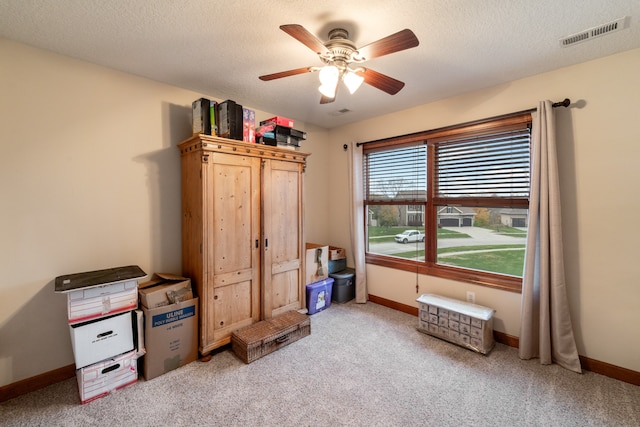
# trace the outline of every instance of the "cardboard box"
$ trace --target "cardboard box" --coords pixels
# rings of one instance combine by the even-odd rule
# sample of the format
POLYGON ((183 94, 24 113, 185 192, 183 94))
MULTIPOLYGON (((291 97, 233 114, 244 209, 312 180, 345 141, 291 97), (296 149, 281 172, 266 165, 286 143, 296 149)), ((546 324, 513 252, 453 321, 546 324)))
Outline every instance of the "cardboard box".
POLYGON ((307 307, 309 316, 330 307, 332 296, 332 289, 334 281, 332 277, 318 282, 306 285, 307 307))
POLYGON ((198 297, 190 300, 150 309, 142 306, 145 319, 145 345, 146 353, 143 358, 142 367, 144 379, 149 380, 196 360, 198 355, 198 297))
POLYGON ((190 279, 180 276, 167 273, 155 273, 150 281, 143 283, 138 286, 141 305, 148 308, 154 308, 192 299, 193 293, 190 279))
POLYGON ((55 277, 55 292, 67 294, 68 323, 74 324, 114 314, 126 312, 137 308, 138 303, 137 286, 139 280, 147 275, 136 265, 127 266, 72 274, 55 277))
POLYGON ((312 243, 306 243, 305 272, 305 285, 323 280, 327 278, 329 273, 328 268, 328 257, 329 247, 325 245, 321 245, 312 243))
POLYGON ((67 300, 68 316, 68 323, 73 324, 87 321, 114 314, 126 312, 137 308, 138 302, 138 289, 136 280, 132 280, 113 284, 74 291, 69 292, 67 300))
POLYGON ((344 248, 337 247, 333 246, 329 246, 329 260, 334 260, 346 258, 346 252, 344 248))
POLYGON ((129 351, 134 350, 133 325, 133 320, 132 315, 133 311, 132 311, 88 322, 78 324, 70 325, 71 338, 76 367, 78 369, 129 351))
POLYGON ((81 403, 84 404, 97 399, 117 390, 137 382, 138 376, 137 363, 136 361, 138 357, 134 350, 80 369, 76 370, 76 374, 81 403))

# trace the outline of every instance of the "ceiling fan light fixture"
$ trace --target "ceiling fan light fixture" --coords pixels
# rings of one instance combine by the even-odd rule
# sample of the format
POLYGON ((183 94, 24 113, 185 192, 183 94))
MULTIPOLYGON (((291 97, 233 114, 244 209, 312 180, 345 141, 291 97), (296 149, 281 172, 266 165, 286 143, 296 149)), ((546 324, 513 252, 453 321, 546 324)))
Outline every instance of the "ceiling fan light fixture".
POLYGON ((364 81, 364 77, 361 76, 350 70, 345 73, 343 77, 343 81, 351 94, 354 94, 364 81))
POLYGON ((333 65, 328 65, 319 70, 319 79, 322 85, 329 85, 336 86, 339 79, 340 73, 337 67, 333 65))
POLYGON ((353 94, 361 84, 365 83, 389 94, 394 95, 404 87, 404 83, 393 78, 368 68, 349 68, 353 64, 359 64, 369 60, 405 50, 418 46, 419 42, 414 33, 409 29, 405 29, 373 42, 359 48, 350 40, 348 31, 341 28, 336 28, 329 31, 329 40, 324 42, 302 26, 297 24, 280 25, 280 29, 313 51, 325 65, 321 67, 312 66, 300 68, 259 76, 259 80, 268 81, 311 72, 319 72, 319 79, 321 83, 319 90, 323 95, 319 104, 326 104, 334 101, 339 81, 343 80, 349 91, 353 94))
POLYGON ((321 84, 319 88, 319 92, 323 95, 328 98, 335 98, 336 91, 337 87, 337 80, 334 84, 330 83, 321 84))

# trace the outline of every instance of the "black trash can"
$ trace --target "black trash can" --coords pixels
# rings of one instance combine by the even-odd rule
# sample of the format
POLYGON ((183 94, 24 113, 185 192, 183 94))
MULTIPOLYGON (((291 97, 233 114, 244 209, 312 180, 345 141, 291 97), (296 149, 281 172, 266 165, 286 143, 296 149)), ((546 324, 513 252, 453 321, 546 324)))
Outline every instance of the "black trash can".
POLYGON ((345 303, 355 298, 355 270, 352 268, 348 268, 328 275, 334 279, 331 300, 338 303, 345 303))

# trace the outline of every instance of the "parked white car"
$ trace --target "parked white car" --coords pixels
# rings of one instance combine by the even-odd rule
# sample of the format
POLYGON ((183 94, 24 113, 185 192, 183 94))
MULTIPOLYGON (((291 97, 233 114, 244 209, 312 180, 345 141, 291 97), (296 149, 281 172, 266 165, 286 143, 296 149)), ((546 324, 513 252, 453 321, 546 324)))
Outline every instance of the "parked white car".
POLYGON ((425 235, 421 231, 417 230, 405 230, 404 232, 395 236, 395 241, 401 243, 418 242, 424 242, 425 235))

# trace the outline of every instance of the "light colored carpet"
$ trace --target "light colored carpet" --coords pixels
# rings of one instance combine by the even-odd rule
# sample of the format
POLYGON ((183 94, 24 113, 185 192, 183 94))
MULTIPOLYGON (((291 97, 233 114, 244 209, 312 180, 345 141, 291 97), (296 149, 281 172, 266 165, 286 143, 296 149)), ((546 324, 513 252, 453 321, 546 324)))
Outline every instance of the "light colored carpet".
POLYGON ((239 360, 229 348, 220 352, 208 363, 196 362, 149 381, 140 379, 138 383, 85 405, 80 405, 75 380, 71 379, 0 404, 0 424, 4 426, 184 426, 203 425, 226 426, 316 426, 320 425, 395 426, 413 425, 444 426, 640 426, 640 388, 589 372, 579 375, 555 365, 541 366, 537 360, 521 361, 515 349, 498 344, 489 355, 485 356, 418 332, 416 317, 371 303, 363 305, 352 303, 334 305, 310 317, 312 334, 248 365, 239 360))

